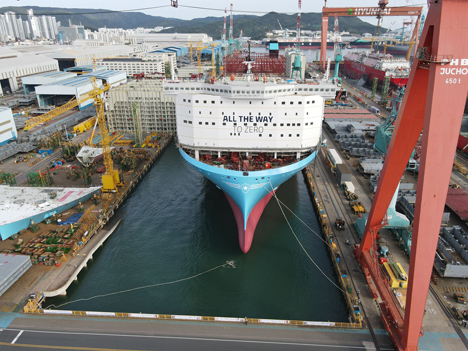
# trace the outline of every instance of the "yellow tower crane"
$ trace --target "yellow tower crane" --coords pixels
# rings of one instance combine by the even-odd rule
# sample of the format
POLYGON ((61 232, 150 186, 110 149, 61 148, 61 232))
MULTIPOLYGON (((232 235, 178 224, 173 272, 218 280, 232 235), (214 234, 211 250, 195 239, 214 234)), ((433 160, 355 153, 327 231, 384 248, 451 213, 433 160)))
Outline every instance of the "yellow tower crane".
POLYGON ((65 104, 53 110, 39 116, 28 119, 25 123, 24 131, 27 131, 36 126, 42 123, 48 122, 59 115, 76 107, 90 99, 94 100, 96 96, 101 94, 106 91, 111 87, 107 84, 104 85, 103 88, 97 87, 96 80, 93 76, 90 80, 93 86, 92 90, 77 97, 75 97, 65 104))
POLYGON ((197 45, 196 49, 198 53, 198 70, 199 74, 202 73, 201 64, 201 56, 202 50, 208 48, 208 46, 200 46, 202 45, 202 41, 200 41, 197 45))
POLYGON ((102 95, 106 91, 110 89, 110 85, 105 83, 101 86, 97 85, 96 78, 92 77, 89 79, 94 89, 76 98, 74 98, 67 103, 43 115, 27 120, 24 129, 27 130, 42 123, 50 121, 55 117, 85 102, 90 99, 93 99, 96 107, 96 114, 99 127, 99 132, 101 136, 101 142, 102 146, 104 163, 106 171, 102 176, 102 192, 112 192, 117 190, 117 186, 122 184, 118 170, 114 169, 111 154, 109 133, 104 112, 104 103, 102 95))

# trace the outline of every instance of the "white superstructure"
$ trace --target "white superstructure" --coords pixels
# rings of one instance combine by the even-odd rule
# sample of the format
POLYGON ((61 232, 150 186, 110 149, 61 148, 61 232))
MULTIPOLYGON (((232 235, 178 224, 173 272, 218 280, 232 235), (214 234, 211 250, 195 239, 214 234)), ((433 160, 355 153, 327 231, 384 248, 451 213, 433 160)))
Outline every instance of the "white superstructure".
POLYGON ((166 94, 176 94, 177 127, 179 142, 185 148, 194 149, 197 156, 199 151, 204 150, 219 151, 247 151, 270 152, 290 151, 296 153, 298 159, 302 152, 308 152, 319 143, 324 109, 324 99, 321 95, 326 93, 334 96, 336 88, 330 85, 282 84, 243 81, 211 83, 165 83, 164 89, 166 94))

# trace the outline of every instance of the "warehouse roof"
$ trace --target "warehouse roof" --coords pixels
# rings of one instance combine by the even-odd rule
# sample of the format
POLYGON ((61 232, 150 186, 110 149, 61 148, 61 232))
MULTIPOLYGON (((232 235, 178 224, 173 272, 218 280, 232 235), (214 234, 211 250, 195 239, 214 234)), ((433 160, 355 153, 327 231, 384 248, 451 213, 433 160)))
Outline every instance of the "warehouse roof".
POLYGON ((106 70, 104 71, 98 71, 82 75, 82 77, 91 77, 100 78, 104 79, 119 75, 125 74, 125 71, 110 70, 106 70))
POLYGON ((71 78, 62 81, 50 83, 45 85, 61 85, 77 87, 86 86, 84 85, 90 84, 90 77, 88 76, 79 76, 71 78))

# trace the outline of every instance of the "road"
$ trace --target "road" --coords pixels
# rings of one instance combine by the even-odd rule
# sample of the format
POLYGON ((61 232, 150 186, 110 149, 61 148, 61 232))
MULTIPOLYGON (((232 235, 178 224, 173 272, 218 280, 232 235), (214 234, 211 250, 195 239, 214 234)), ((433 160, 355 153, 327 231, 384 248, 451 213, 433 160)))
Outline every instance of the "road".
MULTIPOLYGON (((33 316, 22 316, 15 318, 8 328, 0 331, 0 350, 42 350, 46 349, 73 350, 156 350, 160 351, 187 350, 219 351, 244 350, 290 350, 294 351, 311 350, 335 350, 339 351, 374 350, 372 340, 366 330, 347 330, 315 329, 280 326, 205 323, 153 321, 137 321, 84 317, 72 318, 71 317, 33 316)), ((380 333, 377 337, 383 346, 381 351, 393 350, 387 336, 380 333)))

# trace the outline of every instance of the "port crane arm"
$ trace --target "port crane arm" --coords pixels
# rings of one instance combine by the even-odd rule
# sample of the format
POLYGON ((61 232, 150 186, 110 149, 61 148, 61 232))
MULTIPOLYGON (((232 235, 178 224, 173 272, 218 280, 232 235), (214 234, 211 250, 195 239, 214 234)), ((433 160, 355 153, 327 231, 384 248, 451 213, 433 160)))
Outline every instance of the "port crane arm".
POLYGON ((94 87, 92 90, 80 96, 74 98, 65 104, 55 109, 40 116, 28 119, 25 124, 24 130, 27 131, 36 126, 42 123, 48 122, 61 114, 70 110, 91 99, 95 99, 96 96, 101 94, 109 89, 110 85, 104 83, 103 88, 97 87, 96 80, 93 76, 90 80, 94 87))

